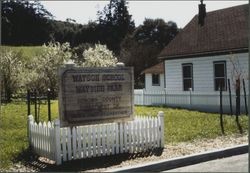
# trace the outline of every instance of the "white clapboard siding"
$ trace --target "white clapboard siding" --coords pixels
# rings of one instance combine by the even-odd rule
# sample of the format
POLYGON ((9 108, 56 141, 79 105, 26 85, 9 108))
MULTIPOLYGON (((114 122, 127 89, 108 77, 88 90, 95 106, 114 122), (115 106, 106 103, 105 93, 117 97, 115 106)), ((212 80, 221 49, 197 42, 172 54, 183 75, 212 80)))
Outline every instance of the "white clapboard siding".
POLYGON ((62 162, 78 159, 95 157, 100 156, 112 155, 122 153, 133 153, 140 152, 159 147, 164 147, 164 116, 163 112, 159 112, 157 117, 141 116, 136 116, 133 121, 114 123, 103 124, 60 128, 60 124, 59 120, 52 122, 35 123, 32 115, 29 116, 28 123, 29 144, 35 152, 41 156, 46 157, 57 162, 55 164, 61 164, 62 162))

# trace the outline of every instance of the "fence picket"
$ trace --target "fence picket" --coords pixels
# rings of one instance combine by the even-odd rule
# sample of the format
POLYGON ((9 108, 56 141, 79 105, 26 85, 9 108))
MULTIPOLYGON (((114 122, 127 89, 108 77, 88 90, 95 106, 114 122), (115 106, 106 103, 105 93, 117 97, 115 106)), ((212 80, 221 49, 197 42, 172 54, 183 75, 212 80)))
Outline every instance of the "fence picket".
POLYGON ((140 152, 141 150, 141 134, 140 121, 137 121, 137 152, 140 152))
POLYGON ((138 152, 141 152, 142 148, 142 144, 141 146, 142 142, 142 137, 141 132, 142 134, 141 123, 140 124, 141 120, 141 118, 139 122, 138 120, 137 124, 138 130, 138 152))
POLYGON ((103 157, 106 153, 105 148, 105 130, 106 126, 104 123, 101 127, 101 147, 102 155, 103 157))
POLYGON ((45 154, 45 157, 48 158, 49 157, 48 152, 48 127, 46 123, 44 121, 44 125, 45 137, 45 142, 44 140, 45 146, 44 150, 45 154))
POLYGON ((55 129, 54 133, 55 131, 54 135, 55 139, 55 152, 56 164, 58 165, 62 163, 61 154, 61 141, 60 126, 60 122, 57 118, 57 120, 55 120, 54 125, 55 129))
POLYGON ((128 141, 129 149, 129 153, 132 153, 132 138, 131 131, 132 125, 131 124, 133 123, 129 122, 128 123, 128 141))
POLYGON ((155 139, 154 146, 157 147, 158 145, 158 127, 157 118, 154 118, 154 122, 155 126, 154 130, 155 132, 155 139))
POLYGON ((45 154, 44 150, 45 146, 45 129, 43 125, 44 125, 42 122, 41 130, 42 134, 41 132, 41 152, 44 157, 45 154))
POLYGON ((101 156, 101 136, 100 131, 101 133, 101 127, 103 126, 97 126, 97 155, 100 156, 101 156))
POLYGON ((96 126, 93 126, 93 129, 92 134, 93 132, 92 137, 92 139, 93 143, 92 141, 93 147, 93 157, 96 157, 96 126))
POLYGON ((41 155, 44 155, 44 131, 43 124, 41 121, 40 131, 41 131, 40 136, 40 140, 41 140, 40 142, 41 146, 40 144, 41 155))
POLYGON ((51 122, 48 124, 49 128, 49 134, 50 132, 49 137, 49 144, 50 148, 49 146, 50 150, 50 156, 51 160, 55 160, 54 155, 55 148, 54 150, 55 143, 54 140, 54 134, 53 136, 54 132, 54 128, 52 128, 51 122))
POLYGON ((72 137, 73 151, 73 158, 76 159, 77 157, 76 144, 76 137, 77 139, 76 134, 76 127, 73 127, 72 130, 72 135, 73 139, 72 137))
POLYGON ((87 144, 87 154, 88 152, 87 157, 90 158, 91 156, 91 129, 92 128, 88 127, 87 136, 87 142, 86 140, 87 144))
POLYGON ((149 119, 149 136, 150 134, 149 139, 149 144, 151 150, 152 148, 153 136, 152 127, 153 125, 151 117, 149 119))
POLYGON ((123 153, 124 144, 123 143, 123 123, 119 123, 120 129, 119 128, 120 132, 120 136, 119 134, 120 138, 120 153, 123 153))
POLYGON ((38 140, 39 136, 39 125, 38 123, 35 127, 35 145, 37 152, 38 155, 39 153, 39 146, 38 148, 39 144, 38 142, 40 141, 38 140))
POLYGON ((40 134, 42 131, 42 126, 41 122, 39 122, 38 129, 38 150, 40 155, 42 155, 42 149, 41 151, 42 145, 42 135, 40 134))
POLYGON ((108 132, 109 136, 109 150, 111 156, 112 154, 112 124, 109 124, 109 134, 108 132))
POLYGON ((113 156, 115 153, 115 125, 113 122, 111 125, 111 144, 112 148, 111 153, 113 156))
POLYGON ((118 123, 116 123, 115 126, 115 130, 116 140, 115 138, 116 144, 116 154, 120 153, 119 152, 119 134, 118 127, 118 123))
POLYGON ((82 139, 81 133, 81 129, 82 129, 80 126, 76 128, 77 130, 77 154, 79 159, 82 158, 81 151, 81 147, 82 149, 81 144, 81 140, 82 142, 81 137, 82 139))
POLYGON ((52 159, 50 154, 52 150, 51 149, 51 140, 50 142, 51 136, 51 129, 50 131, 51 127, 51 123, 49 121, 47 124, 47 129, 48 139, 47 143, 48 141, 48 159, 49 157, 52 161, 54 159, 52 159))
POLYGON ((146 139, 147 137, 146 144, 147 145, 146 149, 149 149, 150 147, 150 132, 149 119, 150 118, 146 117, 146 139))
POLYGON ((151 128, 152 138, 151 145, 152 149, 153 149, 155 141, 155 130, 154 126, 155 128, 154 119, 155 118, 151 117, 151 128))
POLYGON ((86 138, 87 133, 86 130, 88 128, 84 127, 81 127, 82 135, 82 154, 83 152, 82 158, 86 158, 88 156, 86 154, 87 150, 86 143, 87 145, 86 138))
POLYGON ((137 125, 136 121, 133 122, 133 128, 134 126, 133 131, 134 140, 133 143, 133 152, 136 152, 137 148, 137 133, 136 129, 137 131, 136 127, 137 129, 136 125, 137 125))
POLYGON ((141 151, 144 151, 146 147, 145 142, 145 119, 144 118, 140 121, 141 125, 140 124, 141 128, 141 148, 142 146, 141 151))
POLYGON ((51 126, 51 122, 48 123, 49 133, 49 157, 51 160, 55 160, 54 156, 53 158, 54 154, 54 145, 55 147, 54 142, 54 136, 53 138, 54 131, 52 127, 51 126))
POLYGON ((68 158, 69 162, 72 158, 72 151, 71 138, 72 140, 71 136, 71 132, 72 128, 68 127, 67 130, 67 144, 68 158))
POLYGON ((131 136, 131 151, 133 154, 134 150, 134 122, 131 122, 131 132, 130 130, 131 136))
POLYGON ((107 151, 107 155, 110 155, 110 137, 109 139, 110 133, 110 128, 109 124, 107 124, 106 137, 106 143, 107 149, 106 147, 107 151))
POLYGON ((163 149, 164 147, 165 140, 164 137, 164 112, 163 111, 159 111, 157 116, 158 116, 160 123, 160 132, 161 140, 160 138, 161 144, 160 145, 163 149))
POLYGON ((160 130, 160 119, 157 115, 157 128, 158 138, 158 142, 157 140, 158 144, 157 147, 160 147, 160 141, 161 137, 160 130))
POLYGON ((65 128, 62 128, 61 130, 62 144, 63 159, 63 161, 66 161, 67 159, 66 142, 66 133, 65 128))
POLYGON ((127 150, 128 145, 127 138, 127 123, 123 123, 124 127, 124 152, 126 153, 128 149, 127 150))

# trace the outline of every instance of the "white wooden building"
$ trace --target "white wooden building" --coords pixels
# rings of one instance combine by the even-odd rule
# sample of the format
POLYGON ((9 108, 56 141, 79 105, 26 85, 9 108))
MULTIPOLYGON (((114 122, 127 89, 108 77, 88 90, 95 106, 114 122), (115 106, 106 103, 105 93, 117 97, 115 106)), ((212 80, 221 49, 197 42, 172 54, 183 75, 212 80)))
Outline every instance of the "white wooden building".
POLYGON ((150 91, 160 91, 164 90, 164 64, 162 63, 160 63, 146 69, 141 73, 144 74, 145 74, 145 90, 150 91))
MULTIPOLYGON (((249 62, 248 47, 248 5, 237 6, 205 13, 206 14, 203 25, 199 24, 199 16, 195 15, 193 18, 182 30, 162 51, 159 55, 159 57, 164 63, 164 86, 165 90, 162 97, 157 101, 151 102, 145 101, 145 94, 144 97, 144 103, 151 104, 165 104, 173 106, 184 107, 201 110, 218 111, 219 97, 219 86, 223 88, 224 111, 228 110, 229 101, 228 92, 229 88, 228 83, 229 78, 231 82, 230 87, 231 87, 233 98, 233 104, 235 104, 235 89, 234 85, 236 71, 241 74, 241 79, 245 80, 247 90, 248 92, 248 66, 249 62), (177 98, 171 100, 169 96, 177 98)), ((242 110, 244 111, 244 100, 242 96, 241 103, 242 110)), ((241 94, 243 94, 242 80, 241 81, 241 94)), ((149 79, 146 76, 146 87, 149 79)))

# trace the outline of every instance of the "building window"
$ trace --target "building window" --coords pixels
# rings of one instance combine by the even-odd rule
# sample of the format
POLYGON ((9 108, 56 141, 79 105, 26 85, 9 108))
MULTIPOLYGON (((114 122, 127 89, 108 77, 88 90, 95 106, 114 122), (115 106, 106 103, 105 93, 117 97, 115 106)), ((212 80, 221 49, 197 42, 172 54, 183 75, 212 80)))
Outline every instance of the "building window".
POLYGON ((160 75, 158 74, 152 74, 152 85, 155 86, 160 86, 160 75))
POLYGON ((226 79, 226 62, 224 61, 220 61, 222 62, 214 62, 214 85, 215 91, 219 91, 220 89, 221 86, 222 88, 222 90, 225 91, 227 90, 226 79))
POLYGON ((185 91, 189 91, 190 89, 193 90, 193 65, 191 64, 184 64, 182 65, 183 75, 183 90, 185 91))

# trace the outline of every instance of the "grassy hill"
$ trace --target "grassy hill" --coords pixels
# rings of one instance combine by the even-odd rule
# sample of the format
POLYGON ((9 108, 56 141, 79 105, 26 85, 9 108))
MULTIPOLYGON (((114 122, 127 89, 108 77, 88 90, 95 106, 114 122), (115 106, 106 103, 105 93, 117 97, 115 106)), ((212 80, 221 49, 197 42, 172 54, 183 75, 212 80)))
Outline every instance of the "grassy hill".
POLYGON ((35 56, 36 55, 40 53, 41 53, 42 49, 42 46, 0 46, 0 51, 5 50, 3 49, 12 50, 17 52, 21 52, 23 56, 23 57, 28 59, 35 56))

